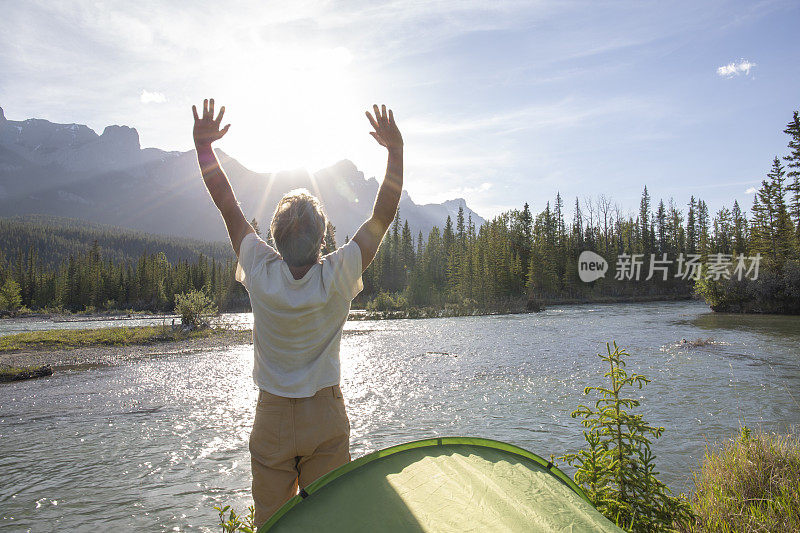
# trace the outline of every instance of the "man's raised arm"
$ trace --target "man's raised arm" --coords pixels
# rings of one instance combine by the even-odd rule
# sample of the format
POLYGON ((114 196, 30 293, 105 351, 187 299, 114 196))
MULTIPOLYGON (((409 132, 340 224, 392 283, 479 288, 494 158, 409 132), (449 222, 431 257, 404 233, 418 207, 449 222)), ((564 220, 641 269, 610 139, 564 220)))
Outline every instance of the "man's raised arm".
POLYGON ((198 116, 196 106, 192 106, 194 121, 193 133, 199 164, 204 181, 213 201, 220 211, 224 220, 234 250, 238 257, 241 242, 246 235, 254 231, 244 216, 234 194, 228 179, 221 167, 213 150, 211 144, 225 135, 229 129, 230 123, 220 130, 221 121, 225 110, 223 105, 216 119, 214 117, 214 99, 204 100, 202 118, 198 116))
POLYGON ((362 257, 362 270, 366 270, 376 254, 379 246, 387 230, 395 217, 402 190, 403 178, 403 139, 395 122, 392 110, 387 110, 384 104, 380 109, 374 104, 374 118, 370 113, 366 112, 367 117, 375 131, 369 132, 379 144, 387 148, 388 154, 387 168, 385 177, 378 191, 371 218, 360 227, 353 238, 360 248, 362 257))

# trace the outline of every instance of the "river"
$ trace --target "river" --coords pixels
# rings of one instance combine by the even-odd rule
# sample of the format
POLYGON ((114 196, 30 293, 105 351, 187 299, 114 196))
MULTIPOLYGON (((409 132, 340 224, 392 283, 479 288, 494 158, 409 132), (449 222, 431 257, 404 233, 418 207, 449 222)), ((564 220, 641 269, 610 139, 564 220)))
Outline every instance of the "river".
MULTIPOLYGON (((583 387, 598 383, 605 369, 596 355, 612 339, 629 350, 628 369, 647 375, 653 382, 638 393, 646 419, 667 429, 654 446, 662 478, 676 491, 691 490, 690 477, 709 445, 734 435, 741 424, 783 433, 800 425, 800 317, 716 315, 698 302, 553 307, 538 314, 411 320, 348 322, 342 345, 342 385, 352 426, 351 450, 354 457, 401 442, 437 435, 472 435, 508 441, 546 457, 576 450, 582 443, 581 426, 569 413, 584 401, 583 387), (690 347, 680 340, 710 339, 704 346, 690 347)), ((243 347, 130 361, 121 365, 60 372, 49 378, 0 385, 0 526, 5 531, 93 530, 128 527, 136 531, 218 531, 213 505, 228 504, 241 511, 251 502, 248 440, 257 394, 251 379, 252 347, 243 347)), ((247 314, 228 318, 234 323, 249 323, 247 314)))

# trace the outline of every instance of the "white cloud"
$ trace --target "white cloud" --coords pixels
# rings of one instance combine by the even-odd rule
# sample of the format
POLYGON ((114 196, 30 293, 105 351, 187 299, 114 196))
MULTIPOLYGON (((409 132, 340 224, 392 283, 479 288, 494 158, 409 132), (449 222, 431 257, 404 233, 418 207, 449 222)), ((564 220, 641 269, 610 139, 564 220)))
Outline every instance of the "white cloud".
POLYGON ((162 103, 166 102, 166 98, 164 94, 160 92, 151 92, 143 89, 140 97, 141 102, 145 104, 152 103, 162 103))
POLYGON ((751 70, 757 65, 755 63, 745 59, 739 59, 738 61, 734 61, 726 65, 717 68, 717 74, 722 77, 729 78, 743 74, 746 76, 750 75, 751 70))
POLYGON ((745 194, 753 194, 756 192, 756 188, 754 187, 749 187, 745 192, 745 194))
MULTIPOLYGON (((484 216, 521 205, 522 197, 561 191, 565 198, 595 191, 605 175, 625 175, 627 166, 614 159, 615 150, 628 150, 645 139, 675 135, 695 116, 692 112, 670 113, 673 96, 653 100, 635 88, 627 88, 625 77, 638 64, 717 28, 732 16, 750 22, 778 8, 763 5, 720 15, 715 4, 658 7, 624 2, 602 10, 584 10, 584 3, 547 0, 432 0, 424 3, 393 0, 330 2, 323 0, 278 3, 234 0, 236 8, 218 13, 214 26, 198 33, 214 3, 202 0, 191 11, 169 2, 95 4, 84 0, 10 2, 0 18, 0 70, 8 74, 3 80, 4 105, 21 117, 40 116, 62 123, 85 122, 100 132, 109 122, 137 126, 143 145, 169 149, 190 149, 190 105, 209 95, 226 104, 234 129, 224 148, 248 167, 265 171, 302 165, 315 169, 346 156, 368 175, 382 176, 386 159, 364 131, 362 105, 383 97, 395 107, 408 146, 407 183, 416 199, 427 202, 450 199, 453 190, 484 216), (620 80, 624 88, 594 86, 593 78, 620 80), (273 127, 264 140, 261 127, 265 118, 273 127), (197 80, 196 71, 217 73, 197 80)), ((721 78, 754 76, 752 62, 737 59, 719 70, 721 78)), ((744 181, 728 189, 743 191, 753 183, 744 181)))
POLYGON ((487 182, 484 182, 479 185, 475 187, 465 187, 459 190, 460 194, 468 194, 486 192, 491 188, 491 184, 487 182))

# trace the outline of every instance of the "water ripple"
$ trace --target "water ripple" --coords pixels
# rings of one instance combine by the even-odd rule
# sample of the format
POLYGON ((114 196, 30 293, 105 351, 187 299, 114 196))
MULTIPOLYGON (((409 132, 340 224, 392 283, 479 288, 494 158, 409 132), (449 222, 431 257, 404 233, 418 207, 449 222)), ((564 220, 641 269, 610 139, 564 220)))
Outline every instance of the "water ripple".
MULTIPOLYGON (((585 400, 582 390, 606 371, 595 354, 605 350, 605 341, 616 340, 632 352, 628 367, 654 379, 640 394, 644 415, 667 430, 654 447, 663 477, 676 490, 685 490, 690 470, 702 456, 706 445, 727 438, 742 423, 781 431, 800 423, 800 406, 791 393, 800 389, 799 319, 790 317, 748 317, 712 315, 700 304, 683 302, 627 305, 567 306, 532 315, 348 323, 342 342, 342 386, 352 427, 351 450, 354 457, 401 442, 438 435, 473 435, 509 441, 549 458, 581 447, 581 426, 569 413, 585 400), (711 338, 710 342, 691 347, 680 341, 711 338)), ((46 379, 0 385, 0 524, 7 530, 90 530, 120 527, 151 531, 216 531, 214 505, 230 504, 241 511, 251 504, 248 442, 257 393, 251 379, 252 347, 185 354, 171 354, 112 367, 95 367, 46 379)), ((253 318, 238 314, 227 320, 246 326, 253 318)))

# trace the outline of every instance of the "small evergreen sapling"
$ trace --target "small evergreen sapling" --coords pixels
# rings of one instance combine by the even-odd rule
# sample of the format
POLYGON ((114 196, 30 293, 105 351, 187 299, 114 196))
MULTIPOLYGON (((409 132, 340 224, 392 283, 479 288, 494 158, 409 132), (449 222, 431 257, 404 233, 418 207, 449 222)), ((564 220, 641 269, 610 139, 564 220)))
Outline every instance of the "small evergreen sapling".
POLYGON ((222 528, 222 533, 256 533, 257 529, 254 522, 254 506, 248 507, 248 515, 239 515, 229 506, 222 507, 216 506, 213 508, 219 513, 219 524, 222 528))
POLYGON ((598 354, 610 370, 603 375, 611 382, 608 387, 586 387, 584 394, 599 393, 600 397, 591 408, 582 404, 571 414, 573 418, 581 417, 587 447, 575 453, 562 457, 568 464, 578 467, 574 477, 576 483, 582 486, 598 510, 621 527, 631 532, 672 531, 689 519, 691 514, 688 502, 681 497, 674 497, 668 487, 658 480, 650 438, 660 438, 665 428, 652 426, 643 419, 642 415, 630 412, 641 404, 638 400, 626 397, 627 389, 636 387, 640 389, 650 381, 645 376, 626 372, 624 357, 630 355, 615 344, 607 344, 607 355, 598 354))

